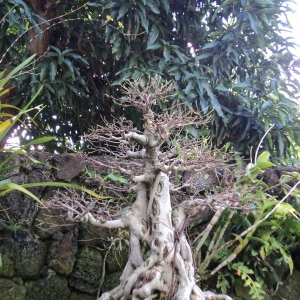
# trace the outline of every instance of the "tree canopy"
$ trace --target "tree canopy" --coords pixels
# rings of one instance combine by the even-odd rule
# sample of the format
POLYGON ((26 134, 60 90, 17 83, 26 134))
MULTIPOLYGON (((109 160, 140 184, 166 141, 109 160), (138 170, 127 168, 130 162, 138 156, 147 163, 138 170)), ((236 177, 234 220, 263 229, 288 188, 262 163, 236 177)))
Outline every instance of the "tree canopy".
POLYGON ((208 127, 195 128, 191 127, 186 128, 191 135, 211 135, 214 145, 221 146, 229 142, 239 152, 248 155, 250 146, 256 146, 265 132, 274 124, 264 143, 264 148, 277 157, 291 157, 300 143, 298 102, 300 84, 296 78, 300 73, 300 60, 290 51, 296 45, 291 38, 283 37, 282 33, 290 28, 287 15, 291 10, 287 0, 247 0, 205 1, 165 0, 83 1, 79 0, 65 1, 8 0, 0 2, 1 30, 1 68, 20 63, 29 55, 35 53, 40 54, 31 70, 16 78, 15 85, 18 91, 15 95, 11 92, 10 103, 21 106, 28 102, 33 94, 43 85, 45 86, 38 100, 47 106, 36 119, 38 127, 32 129, 31 135, 41 135, 48 131, 54 132, 63 145, 69 136, 75 144, 79 142, 81 135, 91 127, 100 123, 103 116, 125 117, 133 121, 136 126, 140 126, 140 116, 129 107, 119 107, 110 98, 120 96, 120 85, 126 80, 145 80, 158 75, 164 80, 174 82, 176 90, 168 103, 159 103, 160 109, 183 102, 200 110, 203 115, 211 114, 211 122, 208 127))

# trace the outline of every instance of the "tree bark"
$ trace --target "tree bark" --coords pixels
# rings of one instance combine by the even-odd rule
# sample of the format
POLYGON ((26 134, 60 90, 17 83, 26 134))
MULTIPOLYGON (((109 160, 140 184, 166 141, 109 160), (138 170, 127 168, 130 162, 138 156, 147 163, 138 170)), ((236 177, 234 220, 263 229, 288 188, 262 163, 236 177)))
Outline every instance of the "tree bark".
POLYGON ((52 27, 53 23, 53 19, 56 15, 56 0, 27 0, 26 3, 35 13, 41 16, 46 20, 47 20, 49 24, 47 24, 39 20, 39 24, 43 32, 41 37, 38 36, 38 31, 34 28, 29 29, 30 42, 30 51, 29 49, 30 54, 41 54, 47 51, 48 48, 51 43, 52 31, 53 31, 52 27))

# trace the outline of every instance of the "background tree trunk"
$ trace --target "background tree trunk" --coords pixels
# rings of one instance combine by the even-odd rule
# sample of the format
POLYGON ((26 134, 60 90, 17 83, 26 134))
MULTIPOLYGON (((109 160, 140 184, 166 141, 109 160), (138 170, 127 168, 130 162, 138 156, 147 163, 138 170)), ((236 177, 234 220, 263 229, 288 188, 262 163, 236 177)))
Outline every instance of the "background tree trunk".
POLYGON ((30 6, 35 13, 41 16, 46 20, 47 20, 49 24, 46 24, 40 20, 39 21, 40 26, 43 32, 41 37, 38 36, 38 32, 35 28, 29 29, 30 43, 30 54, 40 54, 45 52, 51 43, 52 31, 53 19, 57 15, 56 10, 56 0, 28 0, 24 2, 26 2, 28 6, 30 6))

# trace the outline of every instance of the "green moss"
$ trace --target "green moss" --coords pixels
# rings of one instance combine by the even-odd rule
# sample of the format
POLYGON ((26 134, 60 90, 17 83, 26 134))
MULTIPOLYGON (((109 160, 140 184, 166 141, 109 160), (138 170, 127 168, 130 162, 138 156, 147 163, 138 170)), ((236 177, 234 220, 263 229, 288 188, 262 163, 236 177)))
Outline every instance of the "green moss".
POLYGON ((102 287, 101 292, 103 293, 111 290, 118 286, 120 282, 120 278, 122 274, 122 272, 117 272, 112 274, 111 274, 105 277, 105 280, 102 287))
POLYGON ((14 257, 12 249, 12 245, 1 245, 0 247, 0 251, 2 259, 2 266, 0 269, 0 277, 4 277, 11 278, 15 276, 14 257))
POLYGON ((70 277, 69 284, 73 287, 80 291, 90 293, 88 294, 93 294, 97 292, 101 276, 102 270, 102 257, 100 251, 96 249, 87 247, 83 247, 78 251, 76 260, 75 265, 70 277))
POLYGON ((35 285, 31 288, 27 296, 26 295, 26 300, 68 300, 69 298, 69 292, 68 283, 66 279, 62 277, 54 275, 43 278, 36 281, 35 285))
POLYGON ((96 299, 96 295, 90 295, 85 293, 81 293, 76 291, 72 291, 71 295, 70 300, 94 300, 96 299))
POLYGON ((25 286, 24 285, 20 285, 16 283, 12 280, 4 278, 0 278, 0 299, 3 300, 25 300, 26 292, 27 290, 25 286))
POLYGON ((14 261, 15 265, 16 275, 25 279, 34 279, 39 277, 41 268, 46 262, 47 247, 45 243, 41 243, 30 241, 31 242, 15 243, 14 246, 14 261))
POLYGON ((119 248, 109 252, 107 256, 106 262, 106 266, 110 274, 118 271, 122 271, 126 265, 127 261, 128 261, 129 251, 128 246, 123 244, 122 246, 122 250, 119 249, 119 248))

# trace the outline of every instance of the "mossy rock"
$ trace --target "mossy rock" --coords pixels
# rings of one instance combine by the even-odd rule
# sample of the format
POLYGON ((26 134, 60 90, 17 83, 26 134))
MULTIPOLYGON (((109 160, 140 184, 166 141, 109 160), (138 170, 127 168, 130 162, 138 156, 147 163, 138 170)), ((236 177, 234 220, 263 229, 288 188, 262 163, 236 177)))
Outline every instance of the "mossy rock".
POLYGON ((109 273, 114 273, 123 270, 127 263, 129 254, 129 250, 127 245, 122 244, 122 248, 120 249, 119 247, 108 253, 106 260, 106 266, 108 270, 109 273))
POLYGON ((14 251, 14 260, 16 275, 24 279, 35 279, 39 277, 41 267, 46 263, 47 245, 43 243, 31 241, 29 242, 15 243, 13 251, 14 251))
POLYGON ((11 244, 3 244, 5 245, 0 245, 0 250, 2 261, 2 266, 0 269, 0 277, 4 277, 11 278, 15 276, 14 258, 13 245, 11 244))
POLYGON ((25 286, 24 285, 20 285, 14 282, 13 280, 5 278, 0 278, 0 299, 3 300, 25 300, 27 290, 25 286))
POLYGON ((84 293, 83 293, 76 291, 72 291, 70 298, 70 300, 94 300, 96 299, 96 295, 91 295, 84 293))
POLYGON ((113 289, 118 286, 120 282, 120 278, 122 274, 121 270, 120 272, 116 272, 105 277, 105 279, 101 289, 101 292, 104 293, 113 289))
POLYGON ((69 298, 69 289, 67 280, 63 277, 62 277, 55 275, 50 275, 45 278, 42 278, 37 280, 34 285, 29 291, 28 295, 26 296, 26 300, 68 300, 69 298))
POLYGON ((78 251, 73 271, 70 276, 69 282, 70 286, 71 286, 82 292, 85 292, 90 294, 94 294, 97 292, 102 272, 102 257, 100 251, 96 249, 87 247, 83 247, 78 251))
POLYGON ((62 275, 68 275, 72 272, 75 261, 75 257, 77 252, 77 235, 72 232, 62 235, 61 239, 52 241, 51 245, 48 252, 48 266, 56 272, 62 275))

